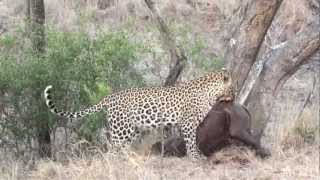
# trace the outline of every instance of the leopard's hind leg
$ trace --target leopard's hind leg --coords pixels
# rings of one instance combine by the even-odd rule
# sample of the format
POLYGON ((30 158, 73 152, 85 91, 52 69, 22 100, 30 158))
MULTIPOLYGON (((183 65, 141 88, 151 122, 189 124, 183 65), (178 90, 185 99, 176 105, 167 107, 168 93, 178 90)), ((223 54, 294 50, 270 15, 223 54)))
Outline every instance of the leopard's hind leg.
POLYGON ((122 116, 114 119, 115 118, 110 118, 109 124, 110 122, 111 138, 110 136, 113 151, 115 151, 119 152, 121 150, 127 151, 133 142, 135 142, 138 137, 140 137, 140 132, 135 123, 132 121, 133 117, 131 114, 122 114, 122 116))
POLYGON ((196 143, 196 135, 197 123, 192 120, 193 119, 188 119, 181 124, 180 127, 184 140, 186 143, 187 154, 190 158, 194 159, 198 159, 202 156, 201 155, 200 151, 196 143))

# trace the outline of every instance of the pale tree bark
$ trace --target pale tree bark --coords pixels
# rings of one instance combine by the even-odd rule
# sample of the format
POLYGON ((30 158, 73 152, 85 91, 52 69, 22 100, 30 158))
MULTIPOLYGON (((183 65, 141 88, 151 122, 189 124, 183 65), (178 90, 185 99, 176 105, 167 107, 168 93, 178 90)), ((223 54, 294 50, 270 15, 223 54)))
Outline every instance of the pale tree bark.
POLYGON ((244 18, 241 23, 240 26, 232 38, 228 47, 225 58, 227 69, 232 72, 233 77, 237 77, 236 87, 240 90, 244 83, 244 82, 248 75, 252 66, 255 61, 261 45, 264 39, 266 33, 270 26, 272 21, 276 14, 278 9, 283 1, 281 0, 256 0, 251 2, 244 15, 244 18))

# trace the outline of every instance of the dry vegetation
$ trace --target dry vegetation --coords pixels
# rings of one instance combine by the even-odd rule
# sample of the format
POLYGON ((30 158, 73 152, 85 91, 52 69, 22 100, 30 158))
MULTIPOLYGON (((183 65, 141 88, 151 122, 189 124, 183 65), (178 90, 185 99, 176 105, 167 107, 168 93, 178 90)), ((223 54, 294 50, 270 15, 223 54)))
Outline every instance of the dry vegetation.
POLYGON ((175 179, 179 180, 192 179, 219 179, 227 180, 231 179, 250 180, 271 180, 275 179, 294 180, 316 180, 320 176, 319 163, 319 124, 309 123, 314 120, 314 116, 307 111, 302 114, 300 123, 293 125, 292 128, 281 129, 282 132, 274 132, 279 135, 278 139, 272 147, 272 157, 264 160, 255 156, 254 152, 247 147, 234 145, 217 152, 207 160, 200 160, 194 162, 187 158, 177 158, 173 157, 167 158, 148 154, 148 150, 155 134, 146 137, 142 144, 135 146, 135 149, 128 152, 124 152, 120 155, 114 155, 106 153, 102 153, 98 148, 86 148, 86 150, 82 150, 81 145, 75 143, 69 152, 61 152, 56 161, 48 160, 31 160, 22 162, 22 159, 16 160, 11 155, 0 153, 0 179, 29 179, 34 180, 41 179, 60 180, 111 179, 127 179, 131 180, 140 179, 153 180, 162 179, 175 179))
POLYGON ((93 157, 79 158, 70 158, 67 163, 48 161, 39 161, 31 172, 25 173, 18 162, 5 162, 6 166, 1 168, 2 170, 1 179, 70 179, 78 180, 91 179, 291 179, 304 179, 309 180, 319 178, 319 147, 315 146, 310 146, 302 149, 289 149, 285 151, 274 153, 270 159, 262 160, 255 157, 252 152, 244 148, 231 147, 219 152, 208 161, 191 162, 190 160, 183 158, 166 158, 162 159, 156 156, 142 156, 132 153, 128 154, 123 157, 104 154, 100 154, 93 157))
MULTIPOLYGON (((194 162, 187 158, 163 158, 153 155, 143 155, 135 151, 131 151, 118 155, 107 154, 95 149, 79 155, 70 155, 63 159, 55 161, 49 160, 36 161, 32 163, 24 163, 7 158, 2 161, 0 167, 0 179, 43 179, 60 180, 69 179, 73 180, 96 179, 182 179, 242 179, 246 180, 255 179, 261 179, 265 180, 269 179, 308 180, 316 179, 320 176, 319 169, 319 143, 310 144, 302 141, 296 141, 304 138, 296 134, 292 139, 287 138, 278 147, 273 149, 272 153, 272 157, 264 160, 255 156, 253 151, 243 146, 230 146, 216 153, 207 160, 201 160, 194 162)), ((4 157, 2 153, 0 157, 4 157)))

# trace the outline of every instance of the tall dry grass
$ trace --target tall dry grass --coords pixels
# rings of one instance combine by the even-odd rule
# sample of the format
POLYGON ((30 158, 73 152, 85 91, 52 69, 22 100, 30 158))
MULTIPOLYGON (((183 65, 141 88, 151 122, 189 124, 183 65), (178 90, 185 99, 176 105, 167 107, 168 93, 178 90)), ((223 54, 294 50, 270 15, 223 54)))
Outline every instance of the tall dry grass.
MULTIPOLYGON (((266 160, 255 156, 254 151, 243 146, 230 146, 216 153, 206 160, 191 161, 189 158, 175 158, 177 157, 162 158, 158 156, 147 154, 139 154, 134 151, 127 151, 117 155, 102 152, 96 149, 91 153, 83 153, 81 156, 77 155, 69 155, 65 159, 57 161, 47 160, 38 160, 26 166, 20 161, 7 158, 5 162, 1 162, 0 169, 0 179, 25 179, 36 180, 40 179, 61 180, 69 180, 108 179, 112 180, 119 179, 126 179, 130 180, 143 179, 149 180, 172 179, 180 180, 191 179, 220 179, 236 179, 251 180, 264 179, 315 180, 320 176, 319 169, 319 143, 310 144, 304 142, 298 146, 293 144, 289 147, 283 148, 278 148, 272 151, 272 156, 266 160)), ((294 141, 300 143, 302 142, 294 141)))
MULTIPOLYGON (((93 179, 173 179, 244 179, 248 180, 252 179, 295 179, 300 180, 304 179, 308 180, 317 179, 319 176, 319 146, 312 146, 301 149, 291 149, 284 151, 275 153, 272 157, 266 160, 262 160, 254 156, 252 152, 245 148, 241 148, 231 147, 219 152, 209 160, 196 162, 192 162, 186 158, 162 158, 154 156, 140 156, 132 152, 121 156, 115 156, 107 154, 100 154, 90 158, 71 158, 68 163, 55 162, 51 161, 41 161, 37 162, 35 169, 24 178, 29 179, 49 179, 53 180, 70 179, 78 180, 93 179)), ((13 164, 11 171, 14 174, 3 177, 9 179, 14 179, 20 176, 16 174, 17 170, 17 166, 13 164)))

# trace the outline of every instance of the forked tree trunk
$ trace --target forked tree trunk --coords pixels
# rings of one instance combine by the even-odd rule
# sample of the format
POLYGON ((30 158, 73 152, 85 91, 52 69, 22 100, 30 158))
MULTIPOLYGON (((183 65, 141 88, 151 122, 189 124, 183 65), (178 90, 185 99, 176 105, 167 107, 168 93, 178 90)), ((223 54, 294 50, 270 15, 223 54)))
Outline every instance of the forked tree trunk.
MULTIPOLYGON (((320 61, 318 58, 309 58, 319 51, 320 41, 319 27, 320 29, 319 15, 319 7, 311 6, 308 1, 303 1, 301 4, 306 6, 311 13, 305 17, 298 17, 309 21, 305 22, 298 19, 294 27, 298 29, 296 34, 287 39, 282 41, 277 45, 269 48, 267 41, 271 37, 266 37, 268 30, 272 39, 277 37, 270 28, 272 23, 275 23, 279 17, 277 13, 281 4, 281 9, 286 9, 284 5, 288 6, 288 4, 282 3, 282 0, 254 0, 247 10, 243 21, 232 39, 225 58, 227 62, 228 69, 232 71, 234 79, 237 81, 238 89, 237 101, 248 106, 254 121, 258 122, 255 126, 259 128, 265 128, 270 119, 276 118, 274 112, 275 102, 280 103, 286 103, 278 101, 278 94, 287 80, 303 65, 312 61, 320 61)), ((284 27, 286 22, 280 22, 284 27)), ((294 117, 286 117, 289 119, 294 119, 294 117)), ((303 103, 298 101, 295 103, 303 103)), ((281 14, 286 13, 281 11, 281 14)), ((279 24, 274 25, 279 27, 279 24)), ((291 116, 289 112, 288 116, 291 116)))
POLYGON ((292 39, 288 40, 286 44, 282 47, 274 50, 268 57, 262 68, 262 71, 260 75, 257 79, 246 99, 243 100, 244 104, 248 105, 253 112, 254 112, 253 117, 257 117, 257 119, 260 119, 259 126, 262 128, 264 128, 266 124, 270 119, 272 115, 274 106, 274 102, 277 101, 278 94, 282 87, 289 78, 303 65, 312 61, 316 61, 316 59, 310 58, 312 56, 318 51, 320 50, 320 35, 317 30, 316 24, 309 24, 304 30, 292 39), (261 114, 263 116, 261 119, 261 114))

